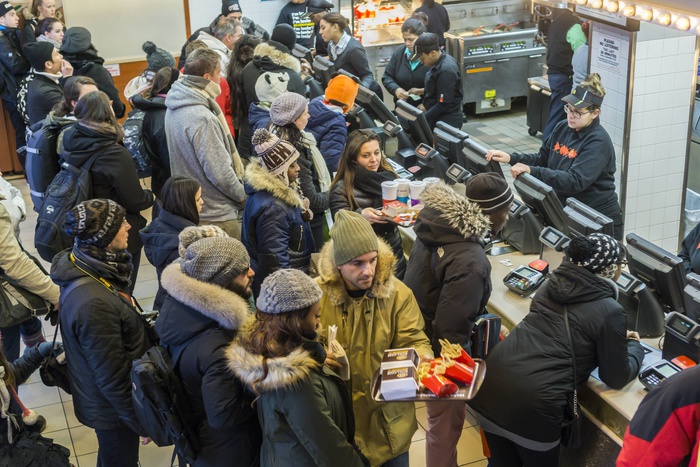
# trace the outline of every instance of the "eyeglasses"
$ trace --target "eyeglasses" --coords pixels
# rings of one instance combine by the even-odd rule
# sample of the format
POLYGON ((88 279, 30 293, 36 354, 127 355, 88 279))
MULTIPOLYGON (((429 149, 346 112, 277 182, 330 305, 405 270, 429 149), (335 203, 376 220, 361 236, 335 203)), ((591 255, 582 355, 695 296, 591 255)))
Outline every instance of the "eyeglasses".
POLYGON ((591 112, 581 112, 579 111, 567 104, 564 105, 564 110, 567 115, 571 115, 574 118, 579 118, 583 115, 590 113, 591 112))

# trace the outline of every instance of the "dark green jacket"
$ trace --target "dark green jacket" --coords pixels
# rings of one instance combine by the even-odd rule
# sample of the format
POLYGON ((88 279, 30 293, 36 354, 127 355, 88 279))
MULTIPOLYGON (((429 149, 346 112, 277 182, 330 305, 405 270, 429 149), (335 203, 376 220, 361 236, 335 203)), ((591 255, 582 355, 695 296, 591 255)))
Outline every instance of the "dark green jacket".
POLYGON ((268 374, 261 382, 255 383, 263 374, 263 356, 250 353, 240 345, 238 341, 233 342, 227 352, 229 367, 236 376, 249 386, 261 394, 256 403, 258 416, 263 432, 263 442, 261 452, 261 465, 280 467, 360 467, 367 465, 354 442, 354 421, 351 401, 344 382, 323 365, 327 353, 319 343, 310 340, 285 357, 267 359, 268 374))

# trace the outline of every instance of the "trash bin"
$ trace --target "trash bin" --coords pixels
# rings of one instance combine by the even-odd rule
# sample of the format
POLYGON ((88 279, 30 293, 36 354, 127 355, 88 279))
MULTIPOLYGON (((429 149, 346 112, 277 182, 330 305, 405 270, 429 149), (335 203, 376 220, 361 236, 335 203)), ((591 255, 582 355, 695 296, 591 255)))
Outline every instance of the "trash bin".
POLYGON ((534 136, 543 131, 549 116, 550 99, 551 93, 547 77, 539 76, 537 77, 528 78, 529 89, 528 90, 527 113, 527 118, 528 134, 534 136))
POLYGON ((686 198, 684 222, 685 222, 685 231, 684 236, 687 236, 690 232, 700 221, 700 194, 690 189, 686 189, 686 198))

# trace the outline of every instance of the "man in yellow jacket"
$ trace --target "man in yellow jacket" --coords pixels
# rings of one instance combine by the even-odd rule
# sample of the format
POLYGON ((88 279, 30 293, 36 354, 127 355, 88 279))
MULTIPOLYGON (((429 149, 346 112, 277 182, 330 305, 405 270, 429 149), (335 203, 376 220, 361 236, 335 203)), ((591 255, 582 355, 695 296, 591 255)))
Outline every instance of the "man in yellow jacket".
POLYGON ((402 403, 398 402, 379 404, 372 399, 370 392, 370 380, 380 366, 384 349, 414 347, 422 358, 432 358, 430 343, 423 331, 424 323, 420 310, 411 290, 394 277, 395 258, 390 247, 377 237, 368 221, 355 212, 342 210, 337 213, 335 223, 330 232, 331 240, 322 250, 318 266, 319 276, 316 280, 323 292, 321 303, 321 324, 324 331, 331 325, 338 326, 337 340, 344 348, 349 361, 350 375, 348 385, 352 395, 356 432, 356 442, 373 467, 407 467, 411 438, 417 428, 414 403, 402 403))

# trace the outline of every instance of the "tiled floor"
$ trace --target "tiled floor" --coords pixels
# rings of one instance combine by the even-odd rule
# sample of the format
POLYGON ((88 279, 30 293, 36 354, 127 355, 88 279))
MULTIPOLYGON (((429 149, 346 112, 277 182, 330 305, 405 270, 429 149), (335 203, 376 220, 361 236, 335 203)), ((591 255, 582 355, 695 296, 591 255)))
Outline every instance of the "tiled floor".
MULTIPOLYGON (((47 419, 47 427, 43 435, 70 449, 72 456, 71 461, 78 467, 91 467, 96 465, 97 441, 93 430, 80 424, 73 413, 72 397, 59 389, 44 387, 36 373, 18 390, 22 401, 47 419)), ((527 134, 524 108, 516 106, 515 110, 507 115, 488 115, 477 118, 472 116, 463 129, 488 148, 493 148, 507 151, 536 152, 541 144, 541 137, 532 137, 527 134)), ((460 466, 481 467, 488 465, 482 453, 481 440, 473 417, 468 416, 458 446, 458 462, 460 466)), ((151 309, 157 288, 156 270, 142 254, 139 278, 134 294, 144 309, 151 309)), ((414 436, 410 452, 411 467, 425 467, 425 434, 427 427, 426 410, 423 404, 417 404, 418 429, 414 436)), ((29 253, 35 253, 33 242, 36 214, 33 210, 27 187, 23 179, 10 180, 24 195, 29 211, 27 218, 21 225, 21 241, 29 253)), ((140 464, 145 467, 164 467, 170 465, 171 448, 158 448, 152 444, 140 447, 140 464)), ((54 328, 44 320, 44 329, 47 340, 53 337, 54 328)), ((48 271, 50 265, 45 264, 48 271)), ((150 218, 150 212, 145 216, 150 218)))

